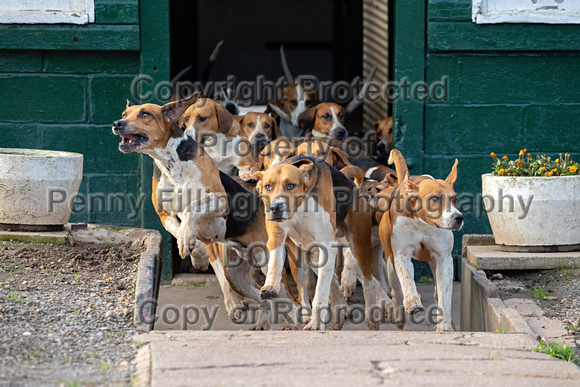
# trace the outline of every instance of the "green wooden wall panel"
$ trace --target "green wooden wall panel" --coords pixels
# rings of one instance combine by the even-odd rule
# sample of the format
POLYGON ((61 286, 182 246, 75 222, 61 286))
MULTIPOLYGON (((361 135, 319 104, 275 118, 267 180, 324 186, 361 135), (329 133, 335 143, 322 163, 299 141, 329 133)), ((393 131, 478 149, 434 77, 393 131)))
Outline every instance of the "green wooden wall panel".
POLYGON ((425 150, 426 154, 457 155, 480 153, 488 151, 487 147, 493 144, 493 149, 488 149, 497 153, 513 152, 516 147, 522 146, 525 137, 524 132, 525 106, 505 106, 437 105, 435 106, 427 106, 426 111, 425 150))
MULTIPOLYGON (((138 174, 117 174, 115 175, 96 176, 88 175, 89 181, 90 193, 94 194, 98 194, 102 193, 105 198, 105 208, 99 206, 102 202, 95 200, 88 203, 89 221, 92 223, 97 223, 104 224, 111 223, 117 226, 127 226, 134 225, 139 218, 139 215, 134 219, 130 206, 126 206, 124 211, 119 210, 118 207, 110 207, 109 200, 112 194, 128 197, 129 193, 138 197, 139 193, 140 177, 138 174)), ((150 200, 150 197, 143 200, 150 200)))
POLYGON ((0 123, 0 148, 20 148, 41 149, 41 135, 39 132, 37 125, 33 124, 7 123, 0 123))
POLYGON ((44 51, 43 71, 51 73, 63 73, 86 74, 102 73, 111 74, 137 74, 139 69, 139 53, 131 51, 121 51, 105 52, 93 51, 85 52, 81 55, 76 51, 44 51))
POLYGON ((430 0, 428 6, 428 18, 429 22, 434 21, 441 21, 445 22, 454 21, 471 21, 472 0, 430 0))
POLYGON ((571 153, 576 153, 580 152, 580 97, 579 103, 572 105, 562 105, 558 104, 539 106, 531 106, 526 109, 526 113, 525 122, 523 126, 525 132, 523 146, 534 152, 571 153))
MULTIPOLYGON (((89 223, 89 213, 87 208, 78 207, 73 204, 71 216, 70 221, 72 223, 89 223)), ((86 174, 84 174, 80 187, 79 186, 78 196, 87 197, 89 190, 89 179, 86 174)))
POLYGON ((100 24, 139 24, 139 0, 95 0, 95 23, 100 24))
POLYGON ((121 114, 125 107, 127 98, 133 100, 131 93, 131 86, 134 76, 95 76, 90 78, 89 85, 89 93, 91 100, 91 123, 98 124, 107 124, 111 125, 114 121, 120 119, 121 114))
POLYGON ((553 25, 541 24, 476 24, 470 21, 462 22, 448 22, 430 21, 427 29, 428 39, 428 52, 447 51, 550 51, 556 50, 573 51, 580 51, 580 25, 559 25, 556 30, 553 25))
POLYGON ((16 72, 40 72, 42 69, 43 58, 41 52, 16 50, 2 50, 0 53, 0 72, 5 72, 9 73, 16 72))
POLYGON ((86 96, 87 80, 80 77, 63 76, 29 75, 0 74, 0 109, 2 121, 7 122, 14 121, 18 122, 63 123, 84 122, 86 118, 86 96))
POLYGON ((535 103, 539 104, 574 103, 580 102, 580 98, 577 92, 580 88, 580 64, 579 57, 574 55, 539 55, 535 54, 525 55, 491 55, 454 54, 452 55, 431 55, 428 60, 427 77, 427 82, 432 82, 438 80, 443 76, 451 74, 449 84, 449 103, 466 104, 508 104, 535 103))
POLYGON ((138 155, 123 155, 118 149, 119 137, 112 134, 111 125, 102 126, 84 125, 39 125, 40 134, 42 139, 42 148, 56 150, 75 152, 81 153, 85 155, 84 164, 84 173, 108 173, 112 174, 132 172, 137 174, 139 166, 139 159, 138 155))
POLYGON ((108 25, 90 24, 81 26, 73 25, 43 25, 39 24, 29 25, 12 25, 0 24, 0 49, 57 50, 89 50, 102 51, 121 50, 138 51, 140 47, 139 25, 108 25))

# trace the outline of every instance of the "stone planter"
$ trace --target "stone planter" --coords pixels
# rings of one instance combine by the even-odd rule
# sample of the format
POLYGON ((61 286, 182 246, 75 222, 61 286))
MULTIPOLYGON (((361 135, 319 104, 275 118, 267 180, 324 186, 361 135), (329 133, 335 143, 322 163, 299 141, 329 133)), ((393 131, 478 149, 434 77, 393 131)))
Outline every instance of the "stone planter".
POLYGON ((483 199, 496 243, 508 251, 568 251, 580 249, 580 176, 536 177, 509 177, 484 174, 482 178, 483 199))
POLYGON ((59 229, 69 220, 72 210, 72 204, 77 194, 82 179, 83 163, 83 155, 75 153, 38 150, 0 148, 0 228, 11 230, 36 230, 59 229))

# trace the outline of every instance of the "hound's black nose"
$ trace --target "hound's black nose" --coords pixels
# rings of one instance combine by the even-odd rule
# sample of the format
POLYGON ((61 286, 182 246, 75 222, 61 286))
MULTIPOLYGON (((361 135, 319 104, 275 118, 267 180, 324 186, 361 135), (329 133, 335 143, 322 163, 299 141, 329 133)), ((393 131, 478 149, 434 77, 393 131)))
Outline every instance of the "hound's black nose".
POLYGON ((338 140, 341 140, 347 137, 348 133, 346 129, 342 128, 338 130, 336 135, 338 140))
POLYGON ((461 214, 455 214, 453 217, 455 221, 455 222, 459 224, 459 223, 463 222, 464 218, 465 217, 461 214))
POLYGON ((377 146, 377 151, 382 152, 384 152, 386 148, 385 144, 383 143, 379 143, 377 146))
POLYGON ((121 129, 125 127, 125 121, 121 120, 118 120, 113 123, 113 128, 117 129, 121 129))
POLYGON ((285 208, 285 204, 283 203, 277 202, 279 203, 274 203, 270 206, 270 210, 272 213, 276 213, 278 214, 283 212, 285 208))

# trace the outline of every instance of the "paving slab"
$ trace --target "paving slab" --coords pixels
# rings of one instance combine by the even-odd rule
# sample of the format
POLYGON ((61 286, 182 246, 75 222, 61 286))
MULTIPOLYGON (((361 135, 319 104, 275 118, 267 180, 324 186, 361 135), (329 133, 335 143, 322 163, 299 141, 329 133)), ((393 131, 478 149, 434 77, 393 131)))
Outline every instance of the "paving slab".
POLYGON ((560 267, 580 267, 580 251, 565 252, 545 253, 507 252, 501 250, 500 246, 496 245, 474 245, 466 247, 466 254, 471 264, 480 270, 523 270, 552 269, 560 267))
POLYGON ((536 342, 525 334, 405 332, 334 331, 324 332, 282 331, 253 332, 215 331, 184 331, 162 332, 154 331, 146 335, 137 336, 136 340, 150 342, 143 350, 149 354, 138 357, 147 363, 138 365, 141 369, 149 367, 150 372, 140 379, 149 382, 152 386, 219 385, 235 386, 308 385, 324 386, 347 385, 365 386, 392 383, 408 385, 515 385, 538 386, 552 385, 577 386, 580 382, 580 371, 578 367, 532 350, 536 342))

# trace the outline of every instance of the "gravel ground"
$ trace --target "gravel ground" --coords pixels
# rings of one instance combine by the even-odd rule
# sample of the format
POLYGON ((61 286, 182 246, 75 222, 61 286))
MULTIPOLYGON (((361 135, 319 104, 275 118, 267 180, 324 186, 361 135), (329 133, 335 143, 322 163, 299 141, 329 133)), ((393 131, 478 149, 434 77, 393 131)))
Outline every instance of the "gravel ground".
POLYGON ((140 250, 127 247, 104 247, 62 246, 0 241, 0 385, 62 385, 69 386, 102 384, 113 385, 129 385, 133 366, 132 362, 141 343, 132 342, 132 337, 135 332, 132 326, 134 294, 134 283, 140 250))

